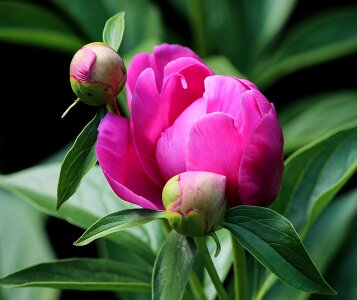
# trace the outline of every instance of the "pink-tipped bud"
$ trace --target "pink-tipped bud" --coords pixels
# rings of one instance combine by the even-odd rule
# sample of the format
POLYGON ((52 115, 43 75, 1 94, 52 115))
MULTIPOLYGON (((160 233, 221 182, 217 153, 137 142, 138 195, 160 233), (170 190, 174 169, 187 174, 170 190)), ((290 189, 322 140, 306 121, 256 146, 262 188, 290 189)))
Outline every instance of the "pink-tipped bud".
POLYGON ((216 230, 224 214, 226 206, 225 196, 226 178, 227 177, 213 173, 200 171, 185 172, 175 176, 168 181, 164 187, 162 196, 167 215, 168 220, 173 229, 186 236, 202 236, 216 230))
POLYGON ((95 106, 110 104, 124 87, 126 80, 126 69, 122 59, 114 49, 103 43, 91 43, 82 47, 74 56, 71 62, 70 69, 70 80, 73 91, 79 99, 87 104, 95 106))

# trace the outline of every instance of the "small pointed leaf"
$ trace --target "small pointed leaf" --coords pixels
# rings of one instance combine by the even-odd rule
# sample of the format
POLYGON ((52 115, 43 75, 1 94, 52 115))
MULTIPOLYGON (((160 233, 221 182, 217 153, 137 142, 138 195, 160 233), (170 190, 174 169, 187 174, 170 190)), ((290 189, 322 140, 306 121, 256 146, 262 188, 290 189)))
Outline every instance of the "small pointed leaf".
POLYGON ((103 41, 111 47, 117 52, 119 48, 122 41, 123 36, 124 32, 124 25, 125 27, 124 19, 125 13, 123 12, 119 12, 119 13, 110 18, 106 23, 103 32, 103 41))
POLYGON ((132 227, 144 224, 161 218, 165 218, 165 212, 138 208, 139 209, 130 209, 124 210, 107 215, 100 219, 95 223, 91 226, 88 229, 73 245, 80 246, 86 245, 95 240, 115 232, 121 231, 126 229, 132 227))
POLYGON ((57 210, 64 203, 77 191, 82 179, 95 164, 97 160, 95 152, 95 147, 98 133, 97 129, 101 120, 104 115, 104 109, 99 109, 96 115, 84 128, 75 140, 74 144, 65 157, 61 167, 57 190, 57 210))

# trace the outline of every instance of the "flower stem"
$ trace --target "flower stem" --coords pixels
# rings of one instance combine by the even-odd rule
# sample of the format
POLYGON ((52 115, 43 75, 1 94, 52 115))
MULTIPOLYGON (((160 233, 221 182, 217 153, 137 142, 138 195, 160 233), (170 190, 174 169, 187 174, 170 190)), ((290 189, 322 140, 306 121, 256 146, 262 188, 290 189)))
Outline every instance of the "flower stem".
POLYGON ((196 273, 193 271, 192 271, 189 278, 189 282, 191 286, 193 292, 196 298, 197 299, 204 300, 208 300, 208 299, 198 278, 197 277, 196 273))
POLYGON ((257 300, 262 300, 266 293, 272 286, 276 281, 277 279, 277 277, 273 274, 272 273, 268 275, 268 276, 265 280, 254 299, 257 300))
POLYGON ((190 4, 191 9, 190 14, 190 22, 192 34, 193 34, 194 42, 195 49, 200 56, 206 56, 205 42, 203 18, 203 9, 202 0, 190 0, 191 6, 190 4))
POLYGON ((194 240, 197 247, 202 257, 204 265, 216 289, 218 296, 221 300, 228 300, 228 296, 218 275, 215 267, 212 260, 206 245, 205 238, 203 237, 195 237, 194 240))
POLYGON ((245 251, 238 241, 231 234, 231 238, 233 253, 233 258, 234 278, 234 282, 235 300, 247 300, 247 269, 245 251))
POLYGON ((66 110, 62 115, 61 118, 64 118, 71 109, 77 104, 78 104, 78 103, 80 100, 78 97, 66 110))
POLYGON ((167 220, 168 219, 160 219, 161 225, 162 223, 162 228, 166 236, 170 233, 171 229, 171 228, 167 220))

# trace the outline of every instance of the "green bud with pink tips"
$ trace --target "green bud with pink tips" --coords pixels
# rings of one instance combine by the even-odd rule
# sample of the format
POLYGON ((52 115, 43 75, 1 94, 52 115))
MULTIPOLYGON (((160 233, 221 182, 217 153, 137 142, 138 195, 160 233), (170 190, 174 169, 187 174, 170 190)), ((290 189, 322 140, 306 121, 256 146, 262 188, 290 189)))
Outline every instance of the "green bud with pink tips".
POLYGON ((226 185, 226 177, 215 173, 199 171, 188 171, 175 176, 167 182, 163 190, 162 197, 164 206, 167 214, 167 218, 172 228, 183 235, 193 237, 206 235, 218 229, 220 222, 224 215, 226 207, 225 193, 226 185))
POLYGON ((78 98, 75 103, 81 101, 92 106, 111 105, 112 107, 116 107, 116 102, 115 97, 118 95, 125 85, 126 81, 126 68, 123 61, 116 51, 105 43, 96 42, 85 45, 77 51, 72 60, 70 66, 70 81, 72 89, 78 98))

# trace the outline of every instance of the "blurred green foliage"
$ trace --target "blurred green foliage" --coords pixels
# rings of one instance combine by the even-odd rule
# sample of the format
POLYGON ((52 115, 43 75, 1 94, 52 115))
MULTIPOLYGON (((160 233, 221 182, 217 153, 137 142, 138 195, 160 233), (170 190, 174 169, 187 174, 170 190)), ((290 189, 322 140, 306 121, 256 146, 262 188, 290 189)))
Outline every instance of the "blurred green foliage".
MULTIPOLYGON (((128 66, 134 54, 144 51, 150 52, 154 45, 163 42, 186 43, 198 53, 216 73, 247 78, 257 84, 260 89, 267 90, 293 73, 357 53, 357 5, 341 6, 328 10, 321 8, 318 12, 295 23, 289 23, 299 2, 295 0, 170 0, 164 1, 140 0, 48 0, 39 5, 36 1, 0 1, 0 42, 39 47, 68 55, 74 53, 81 45, 102 39, 102 30, 107 19, 120 11, 125 11, 125 31, 119 51, 128 66), (170 15, 174 15, 181 23, 173 27, 170 15)), ((323 202, 316 213, 304 240, 319 268, 326 274, 339 293, 334 299, 348 300, 357 299, 356 285, 350 281, 353 271, 357 269, 356 260, 357 247, 352 222, 356 216, 357 195, 355 190, 347 192, 346 182, 355 172, 355 167, 349 163, 357 158, 351 142, 343 150, 335 144, 334 137, 347 131, 356 131, 357 91, 350 89, 331 91, 326 86, 326 91, 318 95, 313 95, 287 103, 279 113, 285 136, 285 153, 288 155, 297 150, 288 163, 288 174, 284 178, 289 184, 295 178, 310 181, 310 190, 307 185, 291 188, 291 195, 296 200, 299 190, 323 202), (318 154, 324 178, 322 185, 314 179, 322 176, 315 165, 314 173, 310 170, 318 154), (344 181, 338 181, 338 188, 343 192, 336 199, 335 181, 329 179, 339 174, 343 177, 345 173, 344 181), (329 193, 328 200, 319 198, 322 192, 329 193), (339 157, 332 168, 331 162, 334 155, 339 157), (348 153, 346 158, 336 150, 348 153)), ((1 246, 0 270, 2 275, 49 258, 53 256, 43 231, 44 217, 23 203, 18 199, 23 199, 36 208, 48 215, 63 219, 85 229, 98 218, 111 212, 126 208, 127 203, 117 201, 98 169, 92 171, 79 190, 59 212, 55 210, 55 194, 59 170, 59 164, 41 166, 0 178, 0 187, 15 195, 0 190, 0 219, 6 224, 0 228, 11 226, 15 237, 10 241, 7 235, 1 232, 1 246), (32 231, 25 231, 13 217, 15 213, 22 214, 20 218, 32 231), (33 250, 24 257, 25 249, 33 250), (11 253, 10 260, 3 253, 11 253)), ((155 257, 165 237, 158 223, 153 223, 112 236, 110 241, 105 241, 100 244, 101 255, 121 262, 125 261, 152 269, 155 257)), ((318 297, 291 289, 272 279, 267 272, 259 269, 251 281, 258 287, 274 286, 263 299, 305 299, 318 297)), ((50 300, 58 298, 56 292, 44 290, 0 290, 0 299, 9 300, 42 299, 50 300)), ((218 271, 222 279, 227 278, 232 258, 220 255, 218 271)), ((205 274, 200 277, 211 300, 215 297, 214 289, 205 274)), ((133 295, 124 293, 119 295, 123 299, 149 299, 149 295, 133 295)), ((128 114, 125 99, 121 96, 120 100, 122 111, 128 114)), ((228 234, 220 234, 221 244, 225 245, 229 239, 228 234)), ((198 261, 193 268, 203 270, 198 261)), ((319 295, 318 299, 327 299, 319 295)), ((295 209, 303 209, 301 205, 295 209)), ((300 88, 297 81, 296 89, 300 88)))

